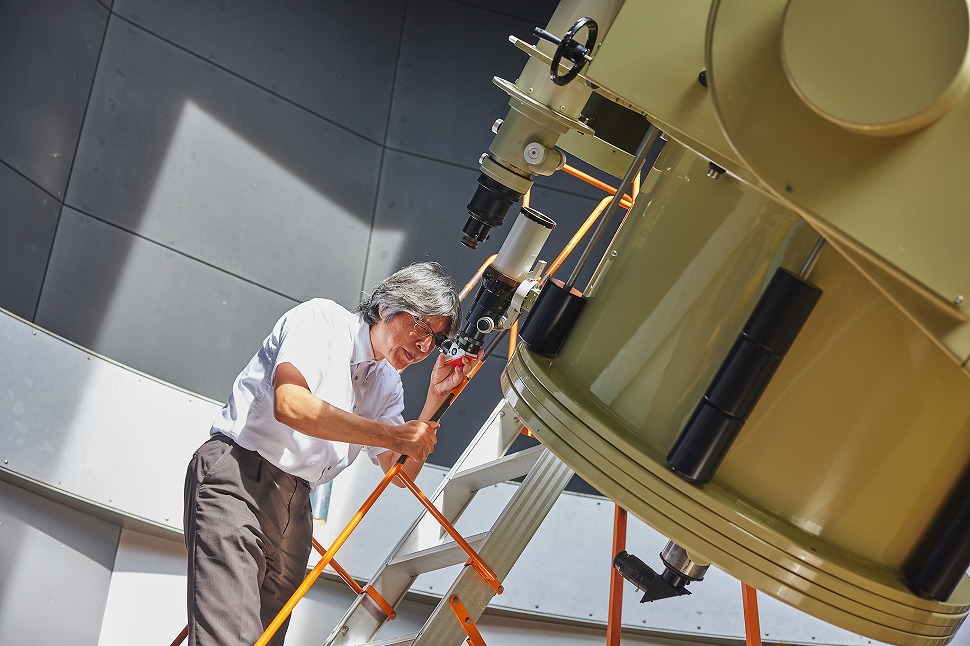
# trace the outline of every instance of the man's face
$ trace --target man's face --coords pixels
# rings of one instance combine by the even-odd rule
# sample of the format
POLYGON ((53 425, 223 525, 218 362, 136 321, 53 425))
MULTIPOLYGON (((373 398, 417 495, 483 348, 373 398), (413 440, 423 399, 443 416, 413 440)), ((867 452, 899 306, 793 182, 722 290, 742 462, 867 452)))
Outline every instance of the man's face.
POLYGON ((427 357, 435 347, 433 335, 442 334, 449 328, 450 321, 448 317, 438 316, 419 318, 407 313, 399 313, 387 319, 383 318, 371 327, 371 339, 376 359, 386 358, 395 369, 400 370, 427 357))

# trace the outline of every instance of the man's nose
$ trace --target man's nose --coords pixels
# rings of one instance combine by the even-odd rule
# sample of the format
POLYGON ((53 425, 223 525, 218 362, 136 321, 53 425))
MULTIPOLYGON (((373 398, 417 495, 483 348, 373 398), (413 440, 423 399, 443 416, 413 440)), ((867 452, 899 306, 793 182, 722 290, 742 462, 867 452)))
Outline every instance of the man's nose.
POLYGON ((432 337, 424 337, 418 341, 418 346, 423 353, 429 352, 432 349, 434 342, 432 337))

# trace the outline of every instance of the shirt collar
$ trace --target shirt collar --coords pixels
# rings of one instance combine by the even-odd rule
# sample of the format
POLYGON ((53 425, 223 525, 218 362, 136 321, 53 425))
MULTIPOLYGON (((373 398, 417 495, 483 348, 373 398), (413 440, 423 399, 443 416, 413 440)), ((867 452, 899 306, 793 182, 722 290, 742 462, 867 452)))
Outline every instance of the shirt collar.
POLYGON ((370 327, 361 314, 357 313, 357 320, 358 325, 354 335, 354 342, 351 360, 352 365, 369 361, 376 361, 370 336, 370 327))

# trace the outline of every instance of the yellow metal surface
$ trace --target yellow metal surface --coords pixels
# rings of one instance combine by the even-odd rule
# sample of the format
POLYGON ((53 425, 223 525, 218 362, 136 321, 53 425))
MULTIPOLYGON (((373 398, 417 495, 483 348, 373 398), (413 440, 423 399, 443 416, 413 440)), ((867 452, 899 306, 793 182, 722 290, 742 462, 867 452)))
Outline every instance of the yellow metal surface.
MULTIPOLYGON (((883 1, 791 0, 655 0, 623 2, 575 88, 532 93, 548 63, 532 57, 516 87, 562 114, 576 117, 583 92, 591 90, 645 114, 670 140, 586 290, 587 304, 558 357, 548 360, 519 345, 503 375, 506 397, 535 435, 589 483, 685 549, 761 590, 810 614, 873 639, 904 645, 943 645, 955 634, 970 609, 970 577, 964 577, 946 603, 919 598, 903 583, 901 571, 966 467, 970 448, 970 259, 963 246, 970 237, 970 183, 962 178, 965 142, 970 128, 970 11, 966 0, 883 1), (821 299, 708 485, 690 484, 672 472, 665 459, 778 267, 798 273, 821 235, 829 243, 809 278, 824 291, 821 299), (717 180, 707 177, 709 161, 729 171, 717 180)), ((575 131, 561 138, 581 159, 619 175, 617 161, 575 131)), ((594 5, 567 1, 555 15, 556 28, 571 24, 594 5)))
MULTIPOLYGON (((970 293, 970 260, 963 243, 970 238, 970 221, 965 212, 970 199, 970 183, 963 178, 966 136, 970 129, 970 97, 960 89, 965 87, 964 70, 953 71, 959 48, 966 46, 968 19, 950 20, 948 29, 931 35, 950 44, 942 48, 927 48, 906 76, 918 75, 918 70, 938 69, 935 100, 929 90, 910 87, 913 104, 881 117, 876 109, 880 94, 860 92, 850 98, 858 115, 873 122, 882 119, 911 128, 927 116, 900 116, 917 104, 926 104, 935 121, 909 134, 890 136, 892 127, 875 137, 858 134, 819 115, 792 86, 784 64, 782 44, 787 3, 782 0, 752 0, 744 2, 714 2, 708 31, 707 54, 711 94, 722 131, 745 164, 776 197, 799 212, 838 247, 880 268, 870 276, 894 302, 962 364, 970 355, 968 336, 954 333, 952 326, 965 325, 970 293), (945 89, 938 88, 948 77, 954 80, 945 89), (857 107, 867 99, 873 101, 868 108, 857 107), (940 328, 950 328, 942 338, 940 328)), ((888 58, 894 42, 875 33, 880 21, 871 21, 855 31, 858 49, 877 48, 888 58)), ((954 8, 954 3, 943 1, 908 4, 922 12, 954 8)), ((882 11, 884 3, 874 1, 850 3, 871 13, 882 11)), ((835 27, 819 22, 820 38, 827 37, 835 27)), ((930 39, 922 27, 915 27, 918 43, 930 39)), ((795 74, 797 83, 807 83, 805 71, 795 74)), ((831 84, 834 71, 818 73, 831 84)), ((849 110, 845 105, 831 111, 849 110)))
POLYGON ((947 604, 915 597, 900 581, 899 568, 964 467, 970 448, 970 383, 962 369, 850 263, 835 251, 824 252, 811 278, 825 293, 711 483, 701 488, 679 479, 666 465, 665 457, 777 266, 798 272, 818 236, 798 215, 733 178, 708 179, 706 161, 685 148, 670 143, 643 185, 642 193, 593 278, 586 307, 555 361, 536 356, 520 345, 503 378, 507 398, 531 430, 585 480, 685 549, 765 592, 836 625, 873 638, 899 644, 944 644, 964 620, 970 601, 970 581, 966 577, 947 604))
POLYGON ((889 136, 912 132, 927 125, 947 112, 966 89, 970 79, 967 53, 970 25, 966 0, 854 2, 839 0, 788 0, 781 28, 781 56, 788 80, 806 104, 822 117, 859 134, 889 136))
POLYGON ((561 137, 558 142, 558 146, 567 152, 576 156, 599 169, 604 171, 617 178, 623 177, 633 160, 633 156, 594 136, 582 135, 577 131, 571 130, 561 137))
POLYGON ((704 54, 706 24, 711 2, 707 0, 679 0, 675 2, 625 2, 585 74, 587 78, 647 114, 651 121, 667 134, 732 172, 747 175, 747 170, 726 140, 717 122, 708 91, 697 79, 706 64, 704 54))
POLYGON ((858 563, 830 550, 823 542, 792 538, 773 518, 716 488, 700 498, 673 474, 644 456, 643 446, 600 409, 579 409, 572 389, 558 389, 562 379, 554 364, 533 355, 521 345, 503 376, 507 397, 524 423, 538 430, 542 443, 598 489, 610 492, 610 497, 645 522, 692 552, 711 560, 720 569, 801 610, 853 632, 894 644, 943 645, 956 631, 966 615, 970 587, 963 581, 949 604, 928 603, 907 593, 895 578, 882 569, 863 570, 858 563), (801 546, 796 557, 776 544, 801 546), (761 533, 773 534, 770 540, 763 540, 761 533), (877 587, 875 595, 867 588, 877 587), (818 567, 823 562, 828 572, 818 567), (864 585, 852 585, 859 579, 864 585))

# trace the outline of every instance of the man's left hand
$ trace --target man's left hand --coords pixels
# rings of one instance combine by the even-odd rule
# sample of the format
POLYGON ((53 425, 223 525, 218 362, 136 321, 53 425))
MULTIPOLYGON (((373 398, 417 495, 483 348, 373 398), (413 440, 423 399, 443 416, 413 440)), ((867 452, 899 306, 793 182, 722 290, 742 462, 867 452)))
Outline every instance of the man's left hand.
POLYGON ((444 365, 448 358, 439 353, 431 374, 429 389, 429 399, 434 399, 443 402, 450 392, 460 385, 466 378, 478 361, 477 355, 466 355, 462 357, 462 364, 455 366, 444 365))

